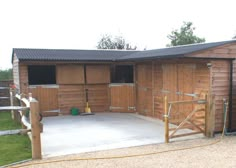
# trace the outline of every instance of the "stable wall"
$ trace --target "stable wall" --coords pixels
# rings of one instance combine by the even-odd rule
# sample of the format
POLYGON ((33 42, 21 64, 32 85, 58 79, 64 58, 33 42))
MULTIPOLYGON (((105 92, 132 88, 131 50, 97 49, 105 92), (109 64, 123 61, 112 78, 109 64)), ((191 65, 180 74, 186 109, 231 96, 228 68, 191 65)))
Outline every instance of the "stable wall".
MULTIPOLYGON (((194 98, 190 96, 176 94, 176 92, 194 94, 204 93, 215 94, 215 131, 221 131, 223 124, 223 106, 222 102, 223 98, 229 99, 230 77, 230 73, 229 69, 230 65, 230 61, 224 60, 214 60, 214 61, 206 59, 174 59, 170 60, 163 60, 144 62, 136 64, 136 81, 137 103, 137 112, 142 115, 163 119, 163 97, 167 94, 169 101, 191 100, 194 98), (207 63, 211 63, 211 67, 207 67, 207 63)), ((190 110, 192 109, 192 105, 188 107, 183 107, 187 110, 186 108, 190 110)))
MULTIPOLYGON (((109 111, 109 90, 108 85, 110 82, 110 65, 106 64, 95 65, 91 64, 84 66, 84 64, 56 64, 56 84, 52 85, 29 85, 28 78, 28 64, 16 64, 16 67, 20 67, 18 71, 19 76, 15 75, 16 82, 20 79, 17 88, 19 88, 20 92, 27 94, 31 92, 35 98, 39 100, 41 109, 44 113, 45 116, 57 115, 59 113, 53 113, 49 111, 53 111, 60 110, 60 113, 65 114, 70 114, 70 110, 73 106, 79 108, 82 113, 84 110, 86 103, 85 89, 88 89, 88 95, 89 105, 92 111, 100 112, 109 111)), ((42 63, 36 65, 44 65, 46 64, 42 63)), ((48 63, 47 65, 54 65, 48 63)))

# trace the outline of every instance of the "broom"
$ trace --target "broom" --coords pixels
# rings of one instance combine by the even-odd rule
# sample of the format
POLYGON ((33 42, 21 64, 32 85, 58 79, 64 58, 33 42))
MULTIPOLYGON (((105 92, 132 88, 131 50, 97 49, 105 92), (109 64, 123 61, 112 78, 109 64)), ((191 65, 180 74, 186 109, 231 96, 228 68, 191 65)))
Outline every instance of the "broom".
POLYGON ((95 113, 92 113, 88 103, 88 89, 85 89, 86 97, 86 102, 85 113, 81 113, 80 115, 92 115, 95 113))

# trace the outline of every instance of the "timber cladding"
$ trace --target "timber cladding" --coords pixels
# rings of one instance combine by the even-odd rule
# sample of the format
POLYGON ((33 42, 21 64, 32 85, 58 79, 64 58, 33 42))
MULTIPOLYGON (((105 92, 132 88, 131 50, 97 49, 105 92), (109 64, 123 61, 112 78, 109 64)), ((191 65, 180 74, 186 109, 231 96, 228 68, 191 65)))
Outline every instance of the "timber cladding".
POLYGON ((152 94, 153 90, 152 81, 152 64, 151 62, 147 62, 145 63, 140 63, 136 65, 136 80, 137 104, 137 110, 139 113, 140 114, 148 116, 154 116, 153 113, 153 98, 152 94))
POLYGON ((106 84, 98 84, 94 85, 60 85, 58 93, 58 97, 60 112, 63 114, 68 114, 70 113, 70 109, 73 107, 79 108, 79 110, 83 113, 86 105, 86 98, 85 89, 88 89, 88 99, 89 105, 92 111, 99 112, 103 112, 108 111, 109 107, 108 92, 108 85, 106 84))
MULTIPOLYGON (((215 131, 221 131, 223 124, 223 98, 229 99, 230 79, 230 61, 224 60, 184 60, 179 61, 155 61, 143 63, 138 63, 136 66, 137 108, 137 110, 140 114, 154 117, 162 119, 163 113, 163 96, 167 94, 169 102, 170 101, 192 100, 194 98, 188 95, 195 94, 206 93, 215 95, 215 99, 214 103, 215 107, 215 131), (206 66, 210 63, 211 67, 206 66)), ((173 110, 174 112, 181 111, 189 111, 193 108, 192 104, 184 107, 179 106, 173 110)), ((172 119, 178 119, 185 116, 172 116, 172 119)))
POLYGON ((84 66, 82 65, 76 65, 70 64, 68 65, 58 65, 57 68, 57 74, 56 72, 57 78, 57 84, 83 84, 85 83, 84 70, 84 66))
POLYGON ((39 100, 42 113, 45 116, 57 115, 59 113, 46 112, 48 111, 59 110, 63 114, 69 114, 72 107, 79 108, 81 112, 83 112, 86 104, 85 89, 88 89, 88 99, 90 108, 94 111, 99 112, 109 111, 109 90, 108 85, 110 82, 110 72, 109 65, 94 65, 72 64, 62 64, 56 65, 56 83, 52 85, 29 85, 28 78, 28 66, 20 63, 19 68, 20 84, 20 88, 21 92, 26 94, 32 91, 33 97, 39 100))
POLYGON ((220 61, 211 61, 212 65, 211 70, 211 93, 215 95, 215 131, 221 131, 223 126, 223 100, 224 98, 228 100, 229 99, 230 87, 230 61, 222 61, 218 60, 220 61))
POLYGON ((236 130, 236 61, 233 61, 233 74, 232 79, 233 77, 232 82, 232 106, 231 121, 231 130, 234 131, 236 130))
POLYGON ((105 83, 109 84, 110 82, 110 66, 108 65, 86 65, 86 83, 89 84, 103 84, 105 83))
MULTIPOLYGON (((189 60, 181 59, 183 60, 153 61, 142 63, 137 63, 136 68, 136 78, 137 110, 140 114, 157 118, 162 119, 163 115, 163 98, 166 94, 168 97, 168 101, 172 101, 193 100, 193 97, 188 95, 194 94, 198 94, 202 92, 209 92, 210 86, 210 70, 207 66, 208 60, 189 60)), ((174 109, 173 114, 179 111, 186 111, 186 114, 184 112, 181 117, 181 115, 172 115, 172 119, 176 119, 177 120, 182 118, 189 112, 193 109, 193 105, 182 106, 180 105, 174 109)))

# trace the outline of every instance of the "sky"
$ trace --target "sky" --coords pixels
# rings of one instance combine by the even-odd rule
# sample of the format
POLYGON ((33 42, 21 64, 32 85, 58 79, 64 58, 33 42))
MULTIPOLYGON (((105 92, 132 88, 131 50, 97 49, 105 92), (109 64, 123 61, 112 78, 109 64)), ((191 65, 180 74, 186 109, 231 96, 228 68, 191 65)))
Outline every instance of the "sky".
POLYGON ((12 68, 11 60, 12 48, 40 48, 63 49, 95 49, 100 38, 105 34, 110 34, 114 36, 122 36, 130 43, 137 46, 139 50, 162 48, 171 41, 166 36, 174 30, 180 28, 184 21, 192 21, 195 28, 195 35, 205 38, 207 42, 230 40, 236 33, 236 12, 235 8, 236 4, 236 0, 140 0, 53 0, 0 0, 0 69, 12 68))

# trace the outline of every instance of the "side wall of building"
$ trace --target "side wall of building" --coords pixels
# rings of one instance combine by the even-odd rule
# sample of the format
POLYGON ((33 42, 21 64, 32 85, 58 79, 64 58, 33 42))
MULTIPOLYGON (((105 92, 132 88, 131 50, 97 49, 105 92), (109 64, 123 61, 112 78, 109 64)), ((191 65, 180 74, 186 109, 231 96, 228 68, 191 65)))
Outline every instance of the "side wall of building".
POLYGON ((163 60, 137 63, 136 68, 136 74, 137 78, 136 82, 137 100, 137 112, 142 115, 153 117, 157 118, 162 119, 163 115, 163 98, 166 94, 169 100, 169 101, 188 100, 194 99, 186 94, 193 94, 206 93, 215 95, 215 131, 221 131, 223 126, 223 98, 229 99, 230 79, 230 61, 224 60, 217 60, 213 61, 209 59, 182 59, 176 60, 163 60), (210 63, 212 67, 207 67, 208 63, 210 63), (181 95, 182 92, 186 95, 181 95))

